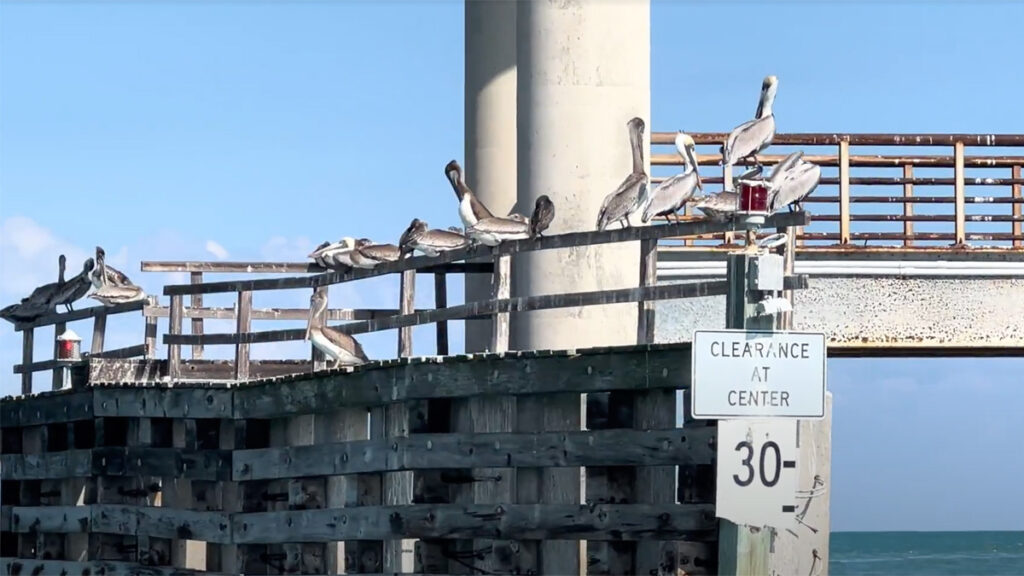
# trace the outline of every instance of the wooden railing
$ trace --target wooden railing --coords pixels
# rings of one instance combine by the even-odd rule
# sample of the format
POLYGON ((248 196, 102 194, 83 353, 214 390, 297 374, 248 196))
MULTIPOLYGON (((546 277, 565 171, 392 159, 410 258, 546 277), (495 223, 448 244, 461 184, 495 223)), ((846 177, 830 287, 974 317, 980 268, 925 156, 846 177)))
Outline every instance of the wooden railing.
MULTIPOLYGON (((970 154, 969 149, 1008 149, 1024 151, 1024 134, 835 134, 803 133, 776 135, 772 145, 758 159, 768 168, 795 150, 804 150, 804 158, 823 167, 821 184, 803 206, 814 215, 814 225, 798 233, 798 250, 830 247, 891 246, 908 249, 924 249, 940 247, 999 247, 1019 250, 1024 248, 1022 178, 1023 155, 970 154), (900 154, 876 153, 879 147, 900 148, 900 154), (987 211, 979 205, 992 205, 987 211), (935 155, 935 148, 946 150, 935 155)), ((718 166, 721 157, 719 148, 728 135, 724 133, 695 133, 693 137, 698 146, 698 158, 704 183, 714 190, 719 184, 731 188, 731 176, 703 167, 718 166)), ((651 134, 653 182, 659 182, 679 169, 660 168, 680 165, 681 160, 671 147, 676 133, 662 132, 651 134)), ((722 243, 723 236, 681 240, 681 245, 704 250, 722 243)))
MULTIPOLYGON (((752 225, 739 222, 717 223, 703 220, 657 226, 562 234, 533 239, 505 242, 493 248, 480 245, 443 253, 436 257, 416 256, 366 269, 287 277, 169 285, 164 288, 164 294, 170 297, 168 333, 162 339, 168 347, 167 375, 171 381, 180 380, 187 374, 192 378, 201 377, 194 371, 183 371, 181 346, 234 345, 235 351, 233 380, 245 380, 251 377, 249 348, 251 344, 301 340, 304 336, 304 329, 251 331, 253 292, 296 289, 325 290, 328 286, 395 273, 401 274, 398 314, 380 311, 365 319, 352 321, 336 327, 347 334, 359 334, 398 329, 398 357, 409 357, 412 353, 412 326, 487 317, 496 319, 489 351, 502 352, 508 349, 508 314, 513 312, 633 302, 639 304, 638 343, 653 342, 653 302, 658 300, 726 294, 726 282, 721 280, 683 284, 655 285, 656 245, 659 238, 748 230, 752 225), (577 247, 639 240, 641 254, 638 286, 633 288, 514 298, 509 297, 510 255, 533 251, 577 247), (434 270, 459 262, 493 258, 492 299, 451 306, 439 302, 435 309, 413 311, 416 272, 434 270), (236 293, 235 331, 217 334, 201 333, 184 334, 185 297, 218 293, 236 293)), ((810 219, 805 212, 773 214, 763 226, 781 229, 806 224, 810 219)), ((314 356, 313 370, 325 367, 324 359, 314 356)), ((439 354, 446 353, 446 338, 439 338, 439 354)), ((793 288, 806 278, 794 277, 789 280, 793 288)), ((301 316, 301 310, 288 312, 293 317, 301 316)), ((211 313, 203 309, 196 309, 198 314, 211 313)), ((274 315, 277 311, 262 311, 266 315, 274 315)), ((154 309, 150 314, 165 313, 154 309)), ((183 263, 170 267, 183 268, 183 263)), ((340 309, 335 314, 344 315, 340 309)))

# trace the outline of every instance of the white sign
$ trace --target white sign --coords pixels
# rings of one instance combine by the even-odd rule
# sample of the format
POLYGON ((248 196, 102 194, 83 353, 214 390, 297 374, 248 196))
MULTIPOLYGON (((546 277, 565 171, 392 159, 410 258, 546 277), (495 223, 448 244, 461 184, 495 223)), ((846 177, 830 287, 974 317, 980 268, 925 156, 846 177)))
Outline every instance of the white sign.
POLYGON ((797 449, 797 421, 786 419, 767 419, 763 420, 719 420, 718 425, 716 515, 737 524, 759 527, 772 527, 780 530, 795 528, 796 492, 798 486, 797 449))
POLYGON ((692 417, 697 419, 759 418, 772 417, 810 419, 823 419, 825 410, 826 372, 826 345, 824 333, 729 330, 699 330, 694 332, 692 348, 692 417))

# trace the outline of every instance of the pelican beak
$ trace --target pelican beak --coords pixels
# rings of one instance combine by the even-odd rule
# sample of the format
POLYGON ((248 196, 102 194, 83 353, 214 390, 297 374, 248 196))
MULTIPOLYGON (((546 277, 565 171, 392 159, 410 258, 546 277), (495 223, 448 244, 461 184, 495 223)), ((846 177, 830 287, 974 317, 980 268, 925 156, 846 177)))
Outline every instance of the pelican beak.
POLYGON ((305 342, 310 340, 311 330, 309 325, 307 323, 307 327, 305 333, 304 338, 305 342))
POLYGON ((703 192, 703 187, 695 152, 693 145, 689 145, 684 148, 691 166, 692 166, 697 179, 696 184, 698 189, 703 192))

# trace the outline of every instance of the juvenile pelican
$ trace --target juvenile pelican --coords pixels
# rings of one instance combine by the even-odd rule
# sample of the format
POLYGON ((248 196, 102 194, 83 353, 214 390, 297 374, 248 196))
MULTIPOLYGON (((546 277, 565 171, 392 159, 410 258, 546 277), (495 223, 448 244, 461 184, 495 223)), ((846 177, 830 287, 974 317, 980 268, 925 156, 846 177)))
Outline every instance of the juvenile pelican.
POLYGON ((488 246, 496 246, 503 241, 529 238, 529 222, 510 218, 493 217, 482 219, 466 229, 467 235, 472 239, 488 246))
POLYGON ((698 171, 695 150, 695 143, 690 135, 680 132, 676 134, 675 143, 677 153, 682 157, 684 166, 683 172, 665 180, 651 193, 651 199, 643 213, 642 221, 647 224, 654 216, 673 215, 679 221, 678 211, 692 198, 698 189, 703 190, 701 179, 698 171))
POLYGON ((136 301, 145 299, 146 295, 142 288, 134 284, 128 285, 118 286, 107 284, 94 291, 89 297, 98 301, 107 306, 112 306, 136 301))
POLYGON ((461 167, 454 158, 445 167, 445 173, 451 184, 455 193, 459 200, 459 214, 463 225, 467 228, 481 219, 493 217, 493 215, 487 208, 475 195, 465 182, 461 167))
POLYGON ((711 220, 720 222, 728 220, 738 209, 740 196, 736 191, 723 191, 705 196, 694 202, 693 206, 701 211, 708 216, 711 220))
POLYGON ((124 273, 110 266, 105 264, 105 252, 100 246, 96 246, 96 266, 93 271, 91 278, 93 286, 97 289, 104 285, 123 286, 135 286, 124 273))
POLYGON ((434 257, 443 252, 463 248, 469 244, 469 240, 462 234, 447 230, 435 229, 429 229, 427 223, 418 219, 412 220, 409 226, 402 235, 399 244, 400 251, 403 256, 416 250, 428 256, 434 257))
POLYGON ((534 210, 531 216, 529 226, 529 234, 532 239, 542 235, 541 233, 547 229, 553 220, 555 213, 555 208, 553 203, 547 195, 541 195, 536 199, 534 210))
POLYGON ((762 86, 760 100, 755 114, 755 118, 738 126, 729 134, 722 150, 723 154, 722 163, 727 169, 741 159, 753 157, 756 163, 756 154, 768 147, 771 143, 775 134, 775 122, 772 109, 777 89, 778 82, 776 76, 770 75, 764 78, 762 86))
POLYGON ((634 117, 627 124, 632 152, 632 171, 622 182, 617 189, 605 197, 598 215, 597 230, 603 230, 613 222, 622 222, 624 228, 629 226, 628 216, 640 206, 646 199, 648 178, 643 165, 643 135, 645 128, 645 123, 640 117, 634 117))
POLYGON ((324 312, 327 305, 326 293, 316 291, 310 298, 310 311, 305 338, 328 357, 334 360, 334 369, 342 364, 351 365, 369 362, 368 358, 358 341, 352 336, 326 326, 324 312))
POLYGON ((355 248, 349 253, 349 257, 354 267, 362 268, 366 269, 373 268, 381 263, 396 261, 400 258, 400 251, 399 247, 393 244, 376 244, 365 238, 361 238, 355 241, 355 248))
POLYGON ((92 286, 90 277, 90 273, 94 268, 94 260, 90 257, 84 262, 83 269, 80 273, 63 284, 63 285, 58 291, 54 301, 56 306, 63 304, 68 312, 73 311, 72 303, 80 299, 85 296, 92 286))
POLYGON ((772 185, 771 197, 769 201, 769 211, 774 212, 785 206, 791 211, 800 207, 800 203, 815 190, 820 182, 821 170, 817 164, 799 160, 794 165, 784 172, 779 182, 772 185))

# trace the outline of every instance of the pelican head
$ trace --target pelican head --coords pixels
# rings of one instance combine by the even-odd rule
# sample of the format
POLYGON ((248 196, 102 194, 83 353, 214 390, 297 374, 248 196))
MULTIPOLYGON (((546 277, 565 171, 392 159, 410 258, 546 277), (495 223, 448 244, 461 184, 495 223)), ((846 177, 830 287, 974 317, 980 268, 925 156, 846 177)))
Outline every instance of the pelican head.
POLYGON ((92 271, 95 266, 94 259, 90 257, 86 259, 83 265, 83 273, 87 273, 92 271))
POLYGON ((764 79, 762 84, 760 100, 755 117, 758 118, 773 114, 772 109, 777 90, 778 81, 776 76, 772 75, 768 75, 764 79))
POLYGON ((462 170, 458 162, 453 159, 445 167, 445 174, 453 186, 457 187, 462 177, 462 170))
POLYGON ((684 168, 691 168, 696 175, 697 181, 697 188, 702 191, 703 189, 702 183, 698 168, 695 151, 695 143, 691 136, 683 132, 678 132, 675 138, 675 145, 678 152, 687 164, 684 168))
POLYGON ((352 237, 343 237, 340 241, 346 250, 354 250, 356 247, 356 240, 352 237))
POLYGON ((315 258, 320 251, 325 248, 331 244, 329 241, 324 241, 315 248, 311 253, 307 255, 307 258, 315 258))
POLYGON ((101 261, 105 259, 105 252, 103 248, 99 246, 96 246, 96 257, 97 261, 101 261))

